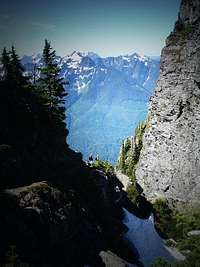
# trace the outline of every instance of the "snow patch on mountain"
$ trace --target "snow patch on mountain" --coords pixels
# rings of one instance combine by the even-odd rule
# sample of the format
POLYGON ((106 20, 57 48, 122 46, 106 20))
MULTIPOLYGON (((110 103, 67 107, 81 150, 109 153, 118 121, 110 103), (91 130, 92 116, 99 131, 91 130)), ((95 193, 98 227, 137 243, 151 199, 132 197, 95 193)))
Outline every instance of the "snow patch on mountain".
MULTIPOLYGON (((56 62, 60 69, 60 76, 70 83, 65 87, 68 94, 66 99, 67 117, 66 121, 69 131, 69 135, 67 141, 72 148, 83 153, 84 159, 87 159, 89 153, 99 154, 102 159, 108 160, 114 163, 117 158, 122 139, 131 134, 138 122, 145 118, 147 109, 147 103, 155 86, 159 70, 159 61, 154 60, 149 57, 134 53, 131 55, 123 55, 115 57, 107 57, 103 58, 96 54, 91 52, 85 53, 74 51, 73 53, 64 57, 56 56, 56 62)), ((28 75, 34 75, 39 79, 40 72, 36 67, 41 67, 43 63, 40 55, 24 56, 22 61, 28 75)))

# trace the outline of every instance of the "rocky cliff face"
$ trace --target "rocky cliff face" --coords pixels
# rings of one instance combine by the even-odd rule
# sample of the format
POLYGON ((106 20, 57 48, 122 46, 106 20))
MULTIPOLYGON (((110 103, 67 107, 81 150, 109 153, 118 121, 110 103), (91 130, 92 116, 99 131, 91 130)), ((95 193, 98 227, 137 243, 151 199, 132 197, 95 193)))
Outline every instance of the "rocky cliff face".
POLYGON ((179 200, 195 202, 200 199, 200 100, 200 0, 183 0, 181 4, 179 16, 173 31, 166 40, 166 45, 162 51, 160 74, 155 92, 150 101, 147 123, 147 128, 143 140, 143 147, 137 167, 136 172, 137 180, 149 197, 160 196, 179 200))

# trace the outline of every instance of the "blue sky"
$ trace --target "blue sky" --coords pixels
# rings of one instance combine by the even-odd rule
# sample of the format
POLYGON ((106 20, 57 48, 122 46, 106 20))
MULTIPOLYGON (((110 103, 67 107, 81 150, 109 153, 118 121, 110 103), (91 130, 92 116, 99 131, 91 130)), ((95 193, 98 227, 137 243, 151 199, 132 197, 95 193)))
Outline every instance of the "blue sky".
POLYGON ((10 47, 13 43, 16 47, 19 55, 37 53, 42 51, 44 40, 46 38, 51 41, 52 45, 56 50, 58 55, 63 56, 70 53, 74 50, 85 52, 92 51, 104 56, 124 54, 130 54, 136 52, 148 55, 159 55, 166 39, 173 27, 176 20, 181 0, 113 0, 40 0, 10 0, 4 1, 0 0, 1 9, 0 10, 0 46, 1 50, 5 46, 10 47))

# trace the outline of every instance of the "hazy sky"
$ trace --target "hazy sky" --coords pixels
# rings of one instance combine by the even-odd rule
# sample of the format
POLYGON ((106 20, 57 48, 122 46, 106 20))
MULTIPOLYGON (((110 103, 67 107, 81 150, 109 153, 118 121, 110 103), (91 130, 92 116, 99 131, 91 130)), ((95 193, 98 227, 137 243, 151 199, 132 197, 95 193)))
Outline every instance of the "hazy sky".
POLYGON ((87 51, 93 51, 103 56, 124 54, 136 52, 148 55, 159 55, 164 43, 165 39, 173 28, 175 22, 177 18, 178 10, 181 0, 77 0, 11 0, 0 0, 0 48, 14 44, 17 50, 20 55, 37 53, 42 51, 44 40, 46 38, 50 40, 58 55, 63 56, 75 50, 86 52, 87 51))

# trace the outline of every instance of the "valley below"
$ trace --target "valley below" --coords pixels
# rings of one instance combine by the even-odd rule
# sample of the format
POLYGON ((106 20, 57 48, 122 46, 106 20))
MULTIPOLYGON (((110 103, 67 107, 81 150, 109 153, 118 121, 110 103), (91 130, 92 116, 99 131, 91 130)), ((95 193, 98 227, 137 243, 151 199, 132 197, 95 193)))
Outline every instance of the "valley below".
MULTIPOLYGON (((121 144, 124 138, 133 134, 134 130, 138 123, 144 120, 146 116, 149 98, 152 94, 155 87, 159 72, 159 59, 154 59, 134 53, 130 55, 103 58, 93 53, 82 53, 75 51, 70 55, 65 57, 57 57, 56 61, 61 70, 59 75, 69 83, 64 87, 68 95, 66 99, 66 122, 69 133, 67 141, 71 148, 82 153, 84 160, 88 160, 88 155, 92 153, 94 157, 98 154, 101 159, 106 160, 115 165, 121 144)), ((35 56, 24 56, 21 61, 26 70, 27 75, 33 75, 34 69, 43 65, 41 55, 35 56)), ((35 77, 39 77, 39 72, 37 72, 35 77)))
POLYGON ((200 267, 200 261, 200 130, 200 0, 182 0, 178 17, 173 30, 167 38, 159 60, 137 54, 103 57, 91 52, 83 53, 75 51, 71 54, 64 57, 57 56, 49 41, 45 39, 43 55, 19 57, 13 45, 10 50, 3 49, 1 60, 0 93, 0 240, 0 267, 184 267, 200 267))

